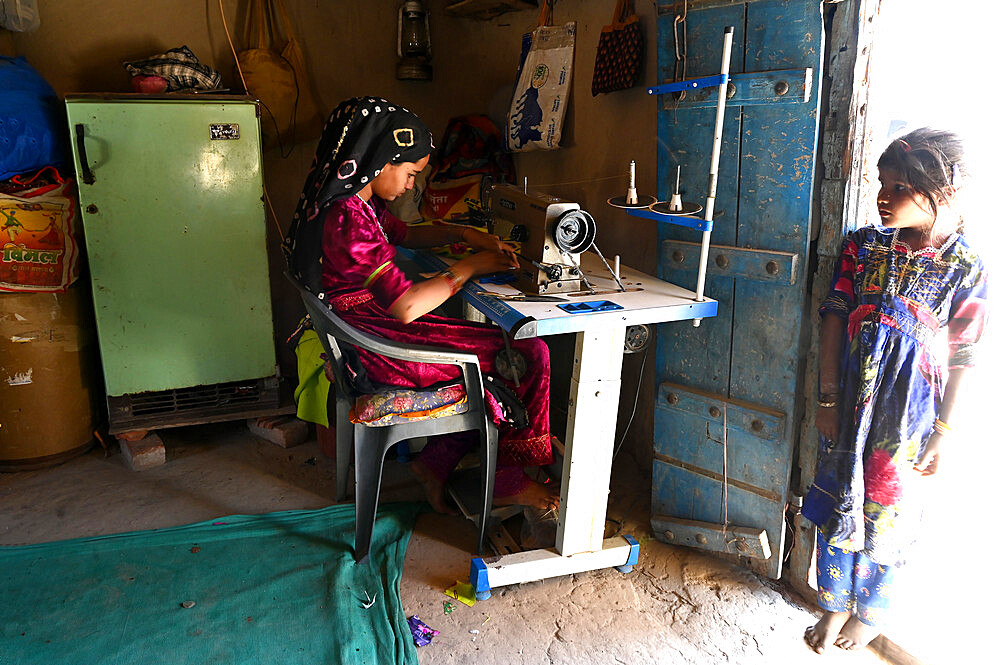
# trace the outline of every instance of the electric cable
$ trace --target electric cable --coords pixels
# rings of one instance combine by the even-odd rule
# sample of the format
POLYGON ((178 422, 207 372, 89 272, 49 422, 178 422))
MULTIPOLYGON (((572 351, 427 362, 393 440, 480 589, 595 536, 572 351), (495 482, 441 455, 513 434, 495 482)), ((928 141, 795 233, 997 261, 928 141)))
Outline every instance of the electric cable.
POLYGON ((648 346, 643 352, 643 357, 638 376, 635 399, 631 415, 624 431, 618 443, 615 448, 612 459, 612 463, 617 456, 624 441, 634 417, 637 407, 638 397, 642 382, 642 375, 649 348, 648 346))

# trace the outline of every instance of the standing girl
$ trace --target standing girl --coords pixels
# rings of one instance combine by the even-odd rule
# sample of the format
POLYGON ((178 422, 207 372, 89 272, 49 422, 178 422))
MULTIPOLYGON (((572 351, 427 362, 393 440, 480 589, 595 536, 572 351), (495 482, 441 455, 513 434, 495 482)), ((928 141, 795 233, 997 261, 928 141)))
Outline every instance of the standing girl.
MULTIPOLYGON (((483 373, 493 373, 497 353, 505 346, 498 328, 429 314, 475 276, 518 268, 512 247, 493 236, 469 227, 453 225, 408 227, 386 211, 386 203, 411 189, 416 175, 426 166, 433 146, 430 132, 419 118, 402 107, 382 99, 369 97, 346 100, 333 111, 325 127, 285 243, 291 273, 321 298, 349 324, 361 330, 401 342, 450 348, 478 354, 483 373), (462 241, 476 252, 433 278, 412 283, 394 263, 395 245, 416 248, 437 246, 462 241)), ((525 475, 523 467, 549 464, 552 460, 548 413, 550 366, 547 346, 539 338, 511 342, 526 358, 529 371, 512 389, 527 408, 527 426, 516 427, 502 421, 502 409, 489 393, 487 398, 501 431, 494 493, 496 503, 530 505, 546 510, 557 507, 558 495, 525 475)), ((458 367, 398 361, 359 349, 357 370, 373 384, 419 388, 461 379, 458 367)), ((444 500, 444 481, 465 453, 478 441, 476 433, 434 437, 413 464, 435 510, 451 512, 444 500)))
POLYGON ((845 240, 828 295, 821 307, 820 380, 816 426, 820 436, 818 470, 801 512, 817 526, 817 563, 820 605, 826 614, 804 634, 808 645, 819 654, 833 644, 849 650, 865 647, 879 633, 889 607, 892 579, 920 529, 922 477, 932 475, 948 451, 949 420, 963 376, 974 363, 973 349, 985 326, 986 270, 967 242, 955 203, 966 172, 962 143, 953 133, 923 128, 892 142, 878 160, 880 188, 877 201, 881 225, 861 228, 845 240))

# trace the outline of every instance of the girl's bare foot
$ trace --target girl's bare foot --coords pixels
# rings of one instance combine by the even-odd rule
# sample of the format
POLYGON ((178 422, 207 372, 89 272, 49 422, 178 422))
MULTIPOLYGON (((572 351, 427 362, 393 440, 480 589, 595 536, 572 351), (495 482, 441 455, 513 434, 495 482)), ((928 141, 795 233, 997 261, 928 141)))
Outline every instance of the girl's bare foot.
POLYGON ((559 493, 549 486, 532 480, 521 492, 515 495, 499 497, 494 498, 494 505, 518 505, 535 507, 543 511, 556 511, 559 506, 559 493))
POLYGON ((834 642, 836 646, 849 651, 865 648, 872 640, 880 634, 879 630, 860 621, 856 616, 852 616, 848 622, 844 625, 834 642))
POLYGON ((448 504, 446 498, 444 484, 439 480, 431 472, 418 458, 409 464, 411 470, 424 488, 426 496, 428 502, 436 512, 443 514, 456 515, 457 511, 448 504))
POLYGON ((821 654, 834 643, 845 624, 851 616, 850 612, 831 612, 827 611, 815 625, 806 629, 804 638, 808 646, 818 654, 821 654))

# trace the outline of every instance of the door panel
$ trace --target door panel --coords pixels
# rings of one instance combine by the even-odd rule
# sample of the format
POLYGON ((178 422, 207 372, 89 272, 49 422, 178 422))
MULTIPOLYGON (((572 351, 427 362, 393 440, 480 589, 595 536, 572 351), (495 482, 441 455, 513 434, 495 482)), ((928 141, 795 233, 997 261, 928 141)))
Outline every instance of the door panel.
MULTIPOLYGON (((726 112, 707 295, 719 301, 719 315, 696 328, 682 322, 657 327, 658 397, 656 406, 653 508, 655 534, 667 542, 678 542, 679 534, 687 534, 687 545, 744 556, 754 568, 773 577, 780 576, 785 524, 784 514, 801 398, 801 319, 804 308, 816 144, 823 26, 819 0, 750 0, 742 4, 690 3, 687 16, 688 78, 718 73, 724 28, 735 26, 729 99, 726 112), (729 489, 723 502, 723 480, 729 489)), ((705 203, 715 110, 705 92, 679 101, 666 94, 660 99, 658 173, 660 200, 672 194, 676 165, 681 164, 684 199, 705 203)), ((677 241, 698 241, 697 233, 661 223, 659 275, 665 279, 693 288, 698 254, 677 241)), ((674 55, 672 6, 659 17, 660 80, 672 80, 674 55)))
POLYGON ((679 385, 665 383, 660 386, 655 433, 654 453, 662 459, 673 459, 680 453, 685 463, 722 476, 724 461, 729 475, 735 484, 744 483, 759 489, 761 494, 777 499, 782 497, 786 482, 784 475, 773 473, 781 456, 786 425, 784 415, 774 410, 756 408, 750 404, 733 400, 720 400, 707 393, 688 390, 679 385), (723 442, 728 446, 725 461, 722 454, 723 442), (685 445, 677 446, 675 439, 684 441, 685 445))

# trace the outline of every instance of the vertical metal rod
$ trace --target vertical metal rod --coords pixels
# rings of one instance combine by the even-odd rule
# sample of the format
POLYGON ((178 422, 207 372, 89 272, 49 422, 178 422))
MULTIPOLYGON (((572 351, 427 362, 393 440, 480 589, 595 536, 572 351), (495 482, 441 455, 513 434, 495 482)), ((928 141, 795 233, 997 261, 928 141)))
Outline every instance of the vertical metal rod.
MULTIPOLYGON (((711 222, 713 218, 717 186, 726 99, 728 84, 721 84, 719 87, 715 129, 709 179, 708 195, 706 200, 704 220, 711 222)), ((699 269, 696 293, 696 301, 705 301, 704 292, 711 235, 711 231, 703 231, 702 236, 701 253, 699 263, 699 269)), ((722 60, 720 73, 727 76, 729 72, 734 30, 733 26, 725 27, 722 60)), ((701 319, 695 319, 692 324, 696 327, 700 325, 701 319)))
POLYGON ((590 247, 599 257, 617 284, 620 292, 627 292, 621 281, 616 271, 613 271, 605 258, 595 243, 592 243, 590 247))
POLYGON ((506 357, 510 367, 515 387, 519 388, 520 386, 518 370, 515 366, 514 356, 510 345, 507 331, 501 328, 505 349, 506 357))

